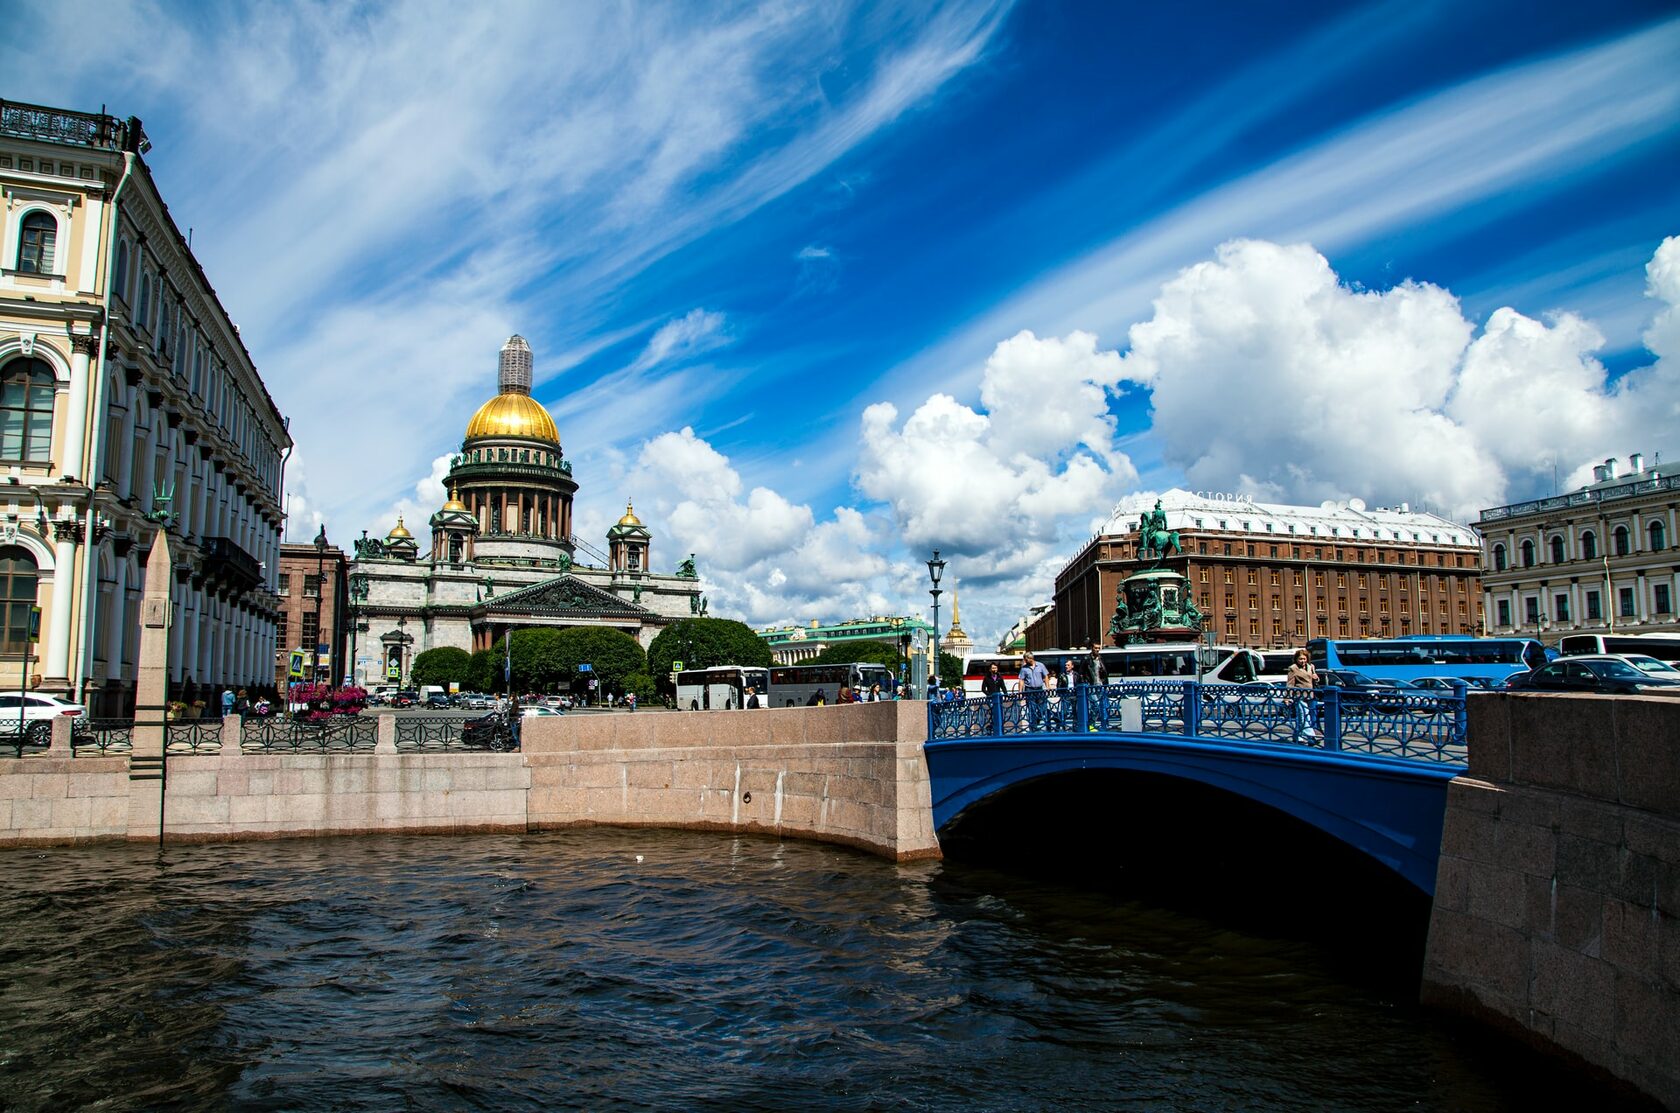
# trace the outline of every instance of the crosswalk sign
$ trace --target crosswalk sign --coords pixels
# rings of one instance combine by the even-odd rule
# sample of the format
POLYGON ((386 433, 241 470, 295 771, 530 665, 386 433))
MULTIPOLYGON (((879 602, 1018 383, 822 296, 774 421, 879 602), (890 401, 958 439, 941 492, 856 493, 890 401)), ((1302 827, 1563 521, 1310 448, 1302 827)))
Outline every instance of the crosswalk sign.
POLYGON ((288 667, 288 677, 295 680, 304 678, 305 652, 299 648, 290 651, 288 667))

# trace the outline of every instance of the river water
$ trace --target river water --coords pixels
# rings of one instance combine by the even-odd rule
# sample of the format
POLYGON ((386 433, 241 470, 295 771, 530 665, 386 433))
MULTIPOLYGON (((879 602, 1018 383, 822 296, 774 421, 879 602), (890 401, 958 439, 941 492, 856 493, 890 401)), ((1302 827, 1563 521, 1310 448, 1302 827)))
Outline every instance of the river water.
POLYGON ((587 830, 516 836, 357 838, 157 847, 109 846, 0 852, 0 1108, 396 1110, 584 1108, 743 1109, 900 1109, 1495 1110, 1605 1102, 1586 1081, 1414 1008, 1415 976, 1338 944, 1128 895, 1122 886, 951 861, 898 866, 843 848, 791 841, 667 831, 587 830))

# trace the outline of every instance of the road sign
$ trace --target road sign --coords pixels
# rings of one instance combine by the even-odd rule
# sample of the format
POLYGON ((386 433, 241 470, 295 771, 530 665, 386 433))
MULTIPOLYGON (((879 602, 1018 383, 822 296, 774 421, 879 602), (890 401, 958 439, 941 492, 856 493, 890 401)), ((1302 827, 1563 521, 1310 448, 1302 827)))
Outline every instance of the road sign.
POLYGON ((680 660, 674 660, 671 665, 671 672, 680 672, 684 670, 684 662, 680 660))
POLYGON ((29 614, 29 642, 34 643, 39 643, 39 635, 40 621, 42 612, 40 606, 31 606, 29 614))
POLYGON ((577 671, 587 673, 592 671, 592 663, 582 663, 577 666, 577 671))

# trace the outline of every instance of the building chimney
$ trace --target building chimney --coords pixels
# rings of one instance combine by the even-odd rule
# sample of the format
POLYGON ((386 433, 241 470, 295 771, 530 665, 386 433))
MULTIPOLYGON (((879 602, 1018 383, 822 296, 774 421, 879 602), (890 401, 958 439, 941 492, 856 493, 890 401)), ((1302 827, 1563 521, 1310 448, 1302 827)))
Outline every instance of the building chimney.
POLYGON ((1634 474, 1640 474, 1643 470, 1643 458, 1642 453, 1636 452, 1631 454, 1629 459, 1630 465, 1630 472, 1634 474))
POLYGON ((1612 479, 1616 478, 1616 462, 1615 458, 1608 458, 1604 463, 1607 479, 1612 479))
POLYGON ((1593 479, 1594 483, 1601 483, 1606 481, 1607 477, 1606 470, 1604 465, 1594 465, 1592 469, 1593 479))

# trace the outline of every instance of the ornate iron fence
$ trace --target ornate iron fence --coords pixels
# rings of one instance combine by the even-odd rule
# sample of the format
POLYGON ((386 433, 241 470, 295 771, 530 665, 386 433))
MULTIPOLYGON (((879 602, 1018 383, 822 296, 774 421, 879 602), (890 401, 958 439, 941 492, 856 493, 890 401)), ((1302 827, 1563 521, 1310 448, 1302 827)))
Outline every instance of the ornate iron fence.
POLYGON ((212 754, 221 752, 221 718, 201 719, 174 721, 165 724, 165 750, 171 754, 212 754))
POLYGON ((395 731, 395 745, 398 750, 457 750, 467 748, 463 741, 463 725, 467 720, 455 717, 431 716, 399 716, 394 719, 395 731))
POLYGON ((318 722, 308 722, 274 717, 263 719, 247 719, 243 726, 241 749, 248 753, 319 753, 373 751, 377 742, 377 724, 372 718, 344 717, 318 722))
POLYGON ((1123 730, 1130 701, 1135 701, 1142 733, 1285 744, 1461 765, 1467 761, 1465 693, 1348 692, 1329 688, 1302 695, 1272 684, 1218 685, 1163 681, 1118 684, 1053 693, 1009 693, 929 705, 930 739, 1003 737, 1011 735, 1123 730))
POLYGON ((72 742, 74 756, 106 756, 112 754, 132 752, 133 739, 133 721, 128 719, 85 719, 73 727, 72 742))

